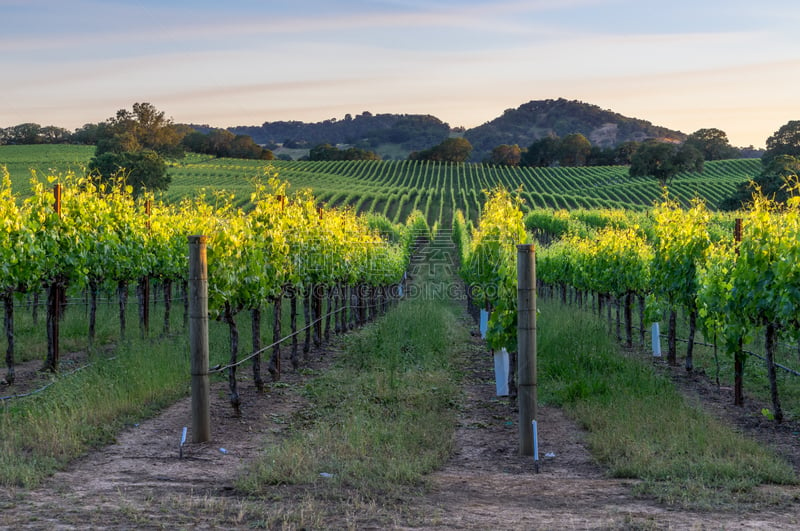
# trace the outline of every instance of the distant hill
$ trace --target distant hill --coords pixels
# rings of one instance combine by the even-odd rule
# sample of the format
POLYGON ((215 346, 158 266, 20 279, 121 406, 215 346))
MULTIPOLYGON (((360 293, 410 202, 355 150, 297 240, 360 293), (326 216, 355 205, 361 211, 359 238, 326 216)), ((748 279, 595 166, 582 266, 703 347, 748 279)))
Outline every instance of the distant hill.
POLYGON ((474 147, 472 160, 479 161, 485 158, 493 148, 501 144, 518 145, 523 149, 538 139, 551 135, 562 137, 574 133, 581 133, 595 145, 601 147, 612 147, 629 140, 641 141, 650 138, 662 138, 675 141, 683 141, 687 134, 654 125, 648 121, 627 117, 584 102, 559 99, 532 101, 513 109, 506 110, 503 115, 478 127, 463 131, 452 130, 448 124, 431 115, 387 114, 373 114, 366 112, 354 117, 348 114, 343 120, 331 119, 315 123, 295 121, 264 122, 261 126, 239 126, 227 128, 233 133, 250 135, 257 143, 274 150, 306 150, 323 143, 334 145, 344 144, 375 151, 387 158, 406 158, 411 151, 420 151, 440 143, 449 136, 465 136, 474 147))
POLYGON ((265 122, 260 126, 240 126, 228 128, 233 133, 250 135, 255 142, 274 149, 279 146, 291 149, 309 149, 325 142, 332 145, 345 144, 374 151, 380 146, 390 144, 405 153, 424 149, 440 143, 450 135, 450 126, 437 118, 429 115, 389 114, 373 114, 365 112, 354 117, 348 114, 343 120, 331 119, 315 123, 307 123, 296 121, 265 122))
POLYGON ((465 132, 464 137, 470 141, 474 148, 473 158, 481 159, 495 147, 504 144, 526 147, 537 140, 550 135, 561 137, 575 133, 583 134, 595 146, 606 148, 613 147, 627 141, 642 141, 649 138, 661 138, 673 141, 683 141, 688 136, 684 133, 657 126, 648 121, 629 117, 586 103, 561 99, 553 100, 533 100, 515 109, 508 109, 500 117, 465 132))

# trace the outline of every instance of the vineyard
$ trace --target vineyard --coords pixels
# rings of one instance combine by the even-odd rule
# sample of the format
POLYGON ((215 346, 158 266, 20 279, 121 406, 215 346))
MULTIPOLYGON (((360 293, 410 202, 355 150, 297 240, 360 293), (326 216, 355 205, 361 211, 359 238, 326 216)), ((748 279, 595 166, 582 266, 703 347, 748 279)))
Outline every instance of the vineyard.
MULTIPOLYGON (((288 196, 286 183, 273 178, 254 187, 248 213, 231 205, 230 196, 218 193, 208 198, 201 196, 170 206, 149 196, 134 198, 124 183, 96 184, 86 178, 69 175, 55 180, 52 189, 34 180, 29 196, 23 200, 12 193, 10 176, 5 172, 0 190, 0 203, 5 227, 0 240, 0 283, 5 311, 7 385, 15 384, 15 307, 23 305, 38 311, 40 295, 45 292, 47 349, 43 370, 59 372, 59 326, 69 298, 88 301, 86 332, 90 346, 95 339, 99 296, 115 294, 118 301, 119 339, 126 339, 127 302, 131 286, 136 286, 141 334, 148 335, 152 284, 158 284, 163 295, 163 334, 170 333, 170 312, 176 286, 185 304, 186 300, 188 234, 208 234, 210 312, 230 327, 230 365, 231 403, 238 407, 235 368, 239 364, 237 314, 245 310, 251 314, 254 340, 254 376, 260 388, 260 312, 269 306, 274 314, 274 338, 280 339, 283 316, 281 301, 285 298, 291 302, 291 325, 294 338, 292 360, 295 367, 299 364, 297 342, 297 302, 302 303, 307 331, 304 352, 308 352, 312 319, 315 345, 334 328, 337 333, 383 309, 393 296, 387 288, 401 282, 417 232, 428 234, 422 215, 409 216, 408 225, 396 226, 386 223, 371 227, 365 218, 348 211, 322 209, 306 190, 288 196)), ((268 369, 274 379, 280 379, 280 348, 275 344, 268 369)))
MULTIPOLYGON (((0 148, 0 163, 8 167, 0 187, 0 292, 4 305, 6 363, 0 420, 0 489, 33 487, 90 449, 113 441, 125 423, 150 415, 187 395, 188 235, 207 235, 209 313, 213 320, 210 375, 215 381, 216 412, 242 442, 191 448, 205 475, 231 451, 259 450, 234 487, 263 507, 239 506, 254 527, 279 520, 266 513, 277 488, 307 486, 305 505, 287 510, 297 521, 346 513, 333 499, 397 497, 451 458, 455 410, 463 412, 456 375, 479 369, 469 386, 487 389, 486 349, 516 351, 517 243, 534 243, 541 310, 541 383, 547 429, 557 424, 546 417, 561 407, 589 432, 591 453, 581 474, 603 465, 588 489, 593 500, 601 480, 636 477, 637 493, 666 506, 717 507, 755 494, 759 486, 797 485, 793 467, 733 430, 724 430, 684 404, 669 378, 657 378, 658 367, 712 381, 718 390, 730 386, 730 402, 761 401, 764 423, 792 425, 800 413, 800 203, 781 206, 759 197, 749 212, 717 213, 713 205, 759 169, 759 161, 735 160, 707 164, 705 173, 680 175, 666 195, 653 180, 628 178, 626 168, 513 168, 409 162, 258 162, 191 155, 170 167, 173 181, 168 194, 135 196, 123 182, 98 183, 75 172, 92 149, 79 147, 47 152, 51 162, 38 159, 38 150, 0 148), (463 295, 489 314, 484 343, 450 312, 463 295), (652 322, 665 329, 666 363, 649 363, 648 342, 652 322), (287 414, 284 391, 305 378, 300 402, 314 402, 308 409, 287 414), (331 346, 348 348, 347 358, 334 368, 317 369, 331 346), (280 441, 268 445, 261 438, 286 422, 280 441), (468 349, 476 366, 461 366, 468 349), (313 490, 329 506, 309 501, 313 490)), ((458 437, 491 435, 475 453, 496 458, 513 443, 507 403, 491 395, 472 403, 485 416, 461 421, 458 437)), ((155 465, 157 483, 174 473, 195 476, 185 460, 141 455, 142 440, 159 438, 175 452, 175 445, 155 431, 137 435, 136 459, 155 465)), ((531 463, 502 457, 495 486, 508 484, 507 466, 527 477, 531 463)), ((204 509, 212 522, 236 518, 227 502, 204 509)), ((196 517, 181 509, 169 516, 189 526, 196 517)), ((13 522, 21 512, 8 501, 6 521, 13 522)), ((486 468, 472 466, 483 491, 486 468)), ((562 485, 564 477, 543 475, 551 487, 562 485)), ((556 466, 569 449, 553 446, 556 466)), ((456 492, 464 489, 464 473, 459 471, 456 492)), ((181 419, 163 422, 170 434, 181 419)))
MULTIPOLYGON (((478 221, 485 198, 483 191, 500 185, 512 191, 521 188, 520 196, 525 200, 525 208, 576 209, 620 208, 642 210, 651 207, 662 195, 655 179, 628 177, 627 167, 537 168, 499 167, 481 164, 449 164, 437 162, 397 161, 328 161, 324 162, 272 161, 271 167, 295 188, 310 187, 319 200, 336 207, 349 207, 356 211, 381 214, 396 223, 403 221, 412 210, 421 210, 430 224, 448 225, 456 210, 461 210, 467 220, 478 221)), ((695 197, 703 197, 711 208, 733 192, 738 183, 752 178, 760 172, 760 161, 753 159, 708 162, 702 174, 679 174, 670 189, 674 197, 686 205, 695 197)), ((168 197, 177 199, 198 186, 213 186, 235 191, 248 186, 249 178, 260 173, 263 163, 237 160, 206 160, 180 162, 172 171, 174 183, 168 197)), ((247 194, 237 193, 239 200, 245 203, 247 194)))
POLYGON ((539 239, 536 266, 540 292, 608 317, 609 333, 613 333, 612 312, 616 314, 616 336, 631 348, 637 335, 639 344, 645 346, 645 335, 651 323, 661 321, 666 331, 668 363, 677 366, 678 313, 685 315, 685 370, 695 370, 694 352, 697 345, 713 347, 713 360, 703 364, 720 381, 721 363, 733 370, 723 378, 734 384, 733 402, 742 405, 745 385, 745 367, 772 405, 763 415, 780 422, 784 417, 781 396, 786 392, 793 415, 798 414, 800 323, 797 318, 800 313, 800 204, 793 202, 784 207, 764 197, 756 197, 751 211, 723 215, 710 212, 703 201, 694 199, 686 209, 667 196, 646 215, 617 210, 569 213, 565 211, 534 211, 523 217, 519 198, 500 188, 490 195, 477 230, 470 232, 462 215, 455 216, 454 237, 462 257, 462 274, 479 306, 492 309, 486 341, 495 348, 515 349, 516 244, 539 239), (635 324, 635 307, 640 315, 635 324))
MULTIPOLYGON (((623 209, 646 210, 660 199, 662 193, 655 178, 629 178, 627 167, 533 168, 498 167, 481 164, 451 164, 409 161, 339 161, 319 162, 297 161, 255 161, 239 159, 217 159, 202 155, 190 154, 185 159, 173 163, 169 170, 172 182, 163 200, 173 203, 195 195, 199 189, 228 191, 234 195, 234 205, 248 210, 254 180, 263 178, 265 173, 276 173, 291 185, 292 190, 310 188, 318 201, 332 207, 348 207, 357 213, 372 213, 384 216, 394 223, 402 223, 414 209, 421 211, 430 225, 449 226, 456 211, 461 210, 468 221, 477 222, 485 199, 484 191, 501 185, 510 190, 521 188, 524 209, 623 209)), ((673 198, 687 206, 694 197, 703 198, 710 209, 733 192, 737 184, 752 178, 762 170, 757 158, 707 162, 703 174, 692 173, 678 174, 670 188, 673 198)), ((7 164, 16 193, 27 193, 31 168, 36 169, 40 178, 55 172, 65 173, 86 164, 93 153, 90 146, 2 146, 0 150, 0 165, 7 164)))

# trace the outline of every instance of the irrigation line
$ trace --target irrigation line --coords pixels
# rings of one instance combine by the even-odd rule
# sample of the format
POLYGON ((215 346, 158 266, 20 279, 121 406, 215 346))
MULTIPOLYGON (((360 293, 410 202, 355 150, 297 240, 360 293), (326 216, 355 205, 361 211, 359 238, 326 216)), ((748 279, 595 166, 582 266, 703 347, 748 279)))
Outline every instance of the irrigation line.
MULTIPOLYGON (((790 374, 797 376, 800 376, 800 372, 793 369, 787 367, 776 362, 773 362, 774 365, 790 374)), ((742 349, 742 352, 766 362, 767 361, 766 357, 752 351, 742 349)), ((694 341, 693 344, 709 347, 715 347, 715 345, 704 342, 694 341)), ((684 339, 675 337, 676 341, 678 341, 689 344, 689 340, 684 339)), ((664 338, 668 337, 664 334, 660 334, 660 337, 664 338)))
MULTIPOLYGON (((66 307, 87 307, 91 303, 80 297, 69 297, 66 302, 59 305, 66 307)), ((49 303, 41 301, 35 304, 31 302, 21 301, 19 305, 15 305, 15 310, 21 309, 24 311, 35 307, 40 308, 46 308, 49 303)), ((116 298, 98 298, 96 302, 98 306, 116 306, 120 301, 116 298)), ((129 294, 129 299, 126 305, 133 306, 138 306, 137 295, 133 294, 129 294)), ((150 297, 149 304, 163 304, 166 300, 161 297, 150 297)), ((182 302, 186 300, 186 297, 178 296, 170 299, 170 303, 182 302)))
MULTIPOLYGON (((774 366, 779 368, 786 372, 795 376, 800 376, 800 372, 785 366, 777 362, 773 362, 774 366)), ((766 362, 767 361, 766 357, 752 351, 743 349, 742 352, 766 362)), ((697 345, 714 348, 716 345, 696 340, 692 342, 697 345)), ((684 343, 689 343, 689 340, 676 337, 675 340, 684 343)), ((659 334, 660 338, 668 339, 668 334, 659 334)), ((641 331, 641 327, 633 325, 632 328, 641 331)))
MULTIPOLYGON (((27 393, 4 396, 0 397, 0 401, 23 398, 39 394, 62 379, 72 375, 95 364, 94 361, 93 363, 89 363, 75 369, 67 373, 61 374, 59 378, 52 381, 40 388, 27 393)), ((115 359, 117 356, 114 356, 103 361, 109 361, 115 359)))
POLYGON ((313 321, 304 327, 286 336, 259 350, 252 353, 246 357, 234 363, 223 366, 216 366, 208 371, 207 375, 219 373, 231 368, 236 367, 258 355, 276 346, 310 328, 329 316, 347 309, 343 306, 342 308, 326 314, 313 321))
MULTIPOLYGON (((348 309, 347 305, 321 316, 317 319, 311 322, 304 327, 286 336, 259 350, 252 353, 246 357, 234 363, 223 366, 215 366, 208 371, 207 375, 224 372, 226 370, 238 366, 264 352, 309 329, 329 316, 336 314, 348 309)), ((372 304, 374 305, 350 307, 350 309, 369 309, 376 308, 378 304, 372 304)))
MULTIPOLYGON (((377 307, 378 303, 373 305, 350 307, 345 306, 321 316, 295 332, 292 333, 236 362, 222 367, 218 366, 210 370, 207 374, 209 375, 222 372, 226 370, 237 366, 299 334, 307 330, 328 317, 348 309, 371 309, 377 307)), ((29 397, 40 393, 63 379, 91 366, 96 363, 88 363, 69 372, 59 375, 59 378, 52 381, 40 388, 26 393, 4 396, 0 396, 0 402, 29 397)), ((115 356, 102 361, 109 361, 115 359, 115 356)))

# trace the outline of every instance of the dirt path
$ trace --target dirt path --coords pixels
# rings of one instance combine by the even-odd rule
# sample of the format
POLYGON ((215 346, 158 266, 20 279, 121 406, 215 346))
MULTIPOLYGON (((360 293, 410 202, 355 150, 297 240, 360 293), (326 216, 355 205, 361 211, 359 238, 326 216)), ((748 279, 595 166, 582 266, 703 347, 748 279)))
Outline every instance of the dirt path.
MULTIPOLYGON (((608 479, 586 450, 583 433, 560 409, 540 407, 541 472, 535 475, 532 460, 517 456, 516 414, 506 400, 495 398, 491 370, 479 340, 475 339, 465 360, 470 367, 456 439, 456 451, 447 465, 431 476, 428 495, 393 501, 385 507, 363 507, 362 513, 352 504, 348 513, 320 520, 318 528, 475 529, 796 529, 800 527, 800 508, 796 505, 772 513, 696 513, 681 511, 636 498, 630 491, 636 481, 608 479)), ((298 390, 304 381, 330 362, 330 353, 301 373, 286 373, 283 381, 261 396, 245 382, 241 394, 244 399, 243 418, 232 418, 222 383, 213 392, 213 440, 208 444, 186 444, 182 460, 178 455, 181 430, 190 423, 189 400, 180 401, 155 418, 124 430, 116 443, 85 456, 35 490, 7 490, 0 492, 0 529, 70 529, 293 528, 296 517, 287 510, 285 500, 296 492, 278 485, 267 499, 256 501, 238 498, 233 484, 240 469, 258 454, 259 448, 284 434, 290 417, 306 405, 298 390)))
MULTIPOLYGON (((606 478, 602 469, 594 462, 585 445, 583 431, 558 408, 539 407, 540 454, 544 456, 540 473, 536 475, 531 458, 518 457, 516 415, 505 401, 494 398, 492 386, 486 383, 492 376, 481 350, 476 348, 471 356, 473 371, 465 387, 468 399, 456 435, 458 449, 445 468, 432 476, 433 489, 430 495, 418 501, 417 511, 430 515, 421 527, 435 529, 800 529, 800 505, 778 510, 755 513, 715 513, 682 511, 637 498, 631 492, 637 481, 606 478)), ((787 489, 800 496, 800 489, 787 489)))
POLYGON ((243 466, 258 455, 261 448, 282 434, 290 417, 306 404, 299 391, 301 384, 329 361, 323 356, 300 373, 286 372, 281 382, 271 385, 268 392, 259 395, 247 379, 240 384, 242 418, 235 418, 227 399, 225 382, 215 383, 212 388, 212 439, 209 443, 191 444, 191 422, 190 399, 184 399, 167 408, 157 417, 126 428, 118 437, 116 442, 75 461, 65 470, 56 474, 41 487, 33 490, 11 489, 0 490, 0 529, 6 529, 169 528, 236 527, 240 524, 236 500, 233 496, 235 479, 243 466), (180 448, 183 426, 188 428, 187 444, 180 448))

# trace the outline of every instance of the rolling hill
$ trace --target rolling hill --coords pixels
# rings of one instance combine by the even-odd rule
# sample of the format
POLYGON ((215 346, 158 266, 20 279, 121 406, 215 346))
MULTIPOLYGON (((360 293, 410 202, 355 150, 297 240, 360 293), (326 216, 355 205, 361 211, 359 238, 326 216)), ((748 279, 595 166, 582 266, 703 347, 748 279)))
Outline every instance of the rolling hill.
POLYGON ((565 136, 572 133, 581 133, 595 145, 601 147, 612 147, 629 140, 641 141, 650 138, 661 138, 679 141, 686 139, 686 134, 654 125, 648 121, 624 116, 591 104, 563 99, 530 101, 515 109, 506 110, 503 115, 480 126, 468 130, 453 129, 446 123, 431 115, 379 114, 375 115, 365 112, 354 117, 348 114, 341 120, 331 119, 315 123, 292 121, 266 122, 259 126, 239 126, 228 128, 233 133, 250 135, 255 141, 279 153, 286 148, 310 148, 323 143, 351 145, 378 152, 385 159, 405 159, 410 152, 425 149, 437 144, 449 136, 465 136, 474 147, 472 161, 482 161, 494 147, 503 144, 516 144, 524 148, 536 140, 549 135, 565 136))

